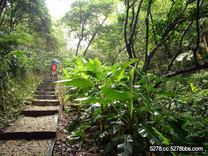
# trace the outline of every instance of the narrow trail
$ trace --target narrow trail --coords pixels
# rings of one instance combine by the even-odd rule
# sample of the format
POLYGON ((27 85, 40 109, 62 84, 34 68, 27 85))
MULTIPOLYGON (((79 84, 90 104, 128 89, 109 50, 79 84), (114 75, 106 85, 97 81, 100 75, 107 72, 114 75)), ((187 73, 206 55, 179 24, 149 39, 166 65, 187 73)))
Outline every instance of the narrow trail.
POLYGON ((52 82, 56 81, 58 77, 51 77, 50 74, 46 74, 43 81, 38 87, 35 93, 35 98, 32 102, 32 105, 26 107, 22 112, 20 117, 13 123, 2 133, 0 135, 0 155, 3 156, 25 155, 29 156, 44 155, 48 156, 52 155, 53 149, 55 143, 58 120, 58 112, 60 103, 55 93, 56 86, 52 82))

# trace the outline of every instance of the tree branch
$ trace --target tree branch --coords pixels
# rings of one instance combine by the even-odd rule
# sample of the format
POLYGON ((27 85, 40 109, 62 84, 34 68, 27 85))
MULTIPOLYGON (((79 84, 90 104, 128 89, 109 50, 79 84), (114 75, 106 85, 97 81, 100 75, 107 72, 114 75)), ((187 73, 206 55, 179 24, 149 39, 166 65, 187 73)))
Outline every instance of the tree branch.
POLYGON ((197 16, 196 20, 197 32, 197 41, 195 49, 194 47, 193 53, 195 61, 196 66, 198 66, 199 65, 196 54, 197 50, 199 46, 200 40, 199 25, 199 0, 197 0, 197 11, 196 18, 197 16))
POLYGON ((208 63, 204 63, 206 64, 196 66, 190 67, 189 68, 177 71, 164 75, 163 78, 168 77, 170 77, 185 73, 194 71, 202 69, 208 68, 208 63))
POLYGON ((159 47, 168 39, 169 39, 169 38, 180 25, 181 24, 187 20, 187 18, 183 19, 179 21, 179 18, 177 18, 173 21, 175 22, 173 22, 167 27, 160 40, 155 46, 149 54, 147 58, 144 62, 144 64, 142 68, 142 71, 146 72, 149 65, 150 61, 159 47), (176 24, 177 26, 175 29, 176 24))
POLYGON ((81 32, 81 37, 79 37, 79 40, 76 51, 76 56, 78 56, 79 46, 80 46, 82 39, 83 41, 84 33, 85 26, 86 18, 82 25, 81 32))
POLYGON ((154 37, 155 44, 156 46, 157 42, 155 30, 153 25, 154 23, 151 12, 150 10, 150 18, 151 20, 153 33, 154 37))
POLYGON ((4 22, 5 17, 7 10, 7 6, 6 4, 4 12, 2 12, 1 14, 2 20, 1 18, 0 26, 2 26, 4 22), (3 13, 3 17, 2 18, 2 13, 3 13))
POLYGON ((128 0, 127 4, 126 17, 125 24, 124 33, 124 37, 126 45, 128 44, 127 37, 127 27, 128 23, 129 11, 129 0, 128 0))
MULTIPOLYGON (((127 52, 129 56, 129 58, 134 58, 132 57, 134 56, 132 55, 136 56, 133 49, 134 49, 133 46, 133 36, 134 38, 137 23, 139 14, 143 0, 140 0, 140 1, 137 11, 134 24, 132 23, 130 24, 134 26, 132 27, 131 25, 130 34, 129 40, 127 40, 127 29, 129 14, 129 8, 130 10, 129 4, 129 0, 128 0, 127 4, 126 19, 124 31, 124 35, 127 51, 127 52), (133 55, 131 54, 133 53, 133 55)), ((133 22, 133 19, 132 20, 133 22)))
POLYGON ((130 9, 133 5, 134 7, 134 4, 138 1, 136 0, 129 6, 130 9))
POLYGON ((115 61, 117 57, 126 47, 121 48, 119 51, 118 51, 113 59, 112 63, 112 67, 115 63, 115 61))
POLYGON ((129 0, 127 2, 126 20, 125 21, 124 35, 124 39, 126 44, 127 52, 129 56, 129 58, 133 58, 132 57, 131 47, 130 44, 127 39, 127 29, 129 14, 129 8, 130 10, 129 4, 129 0))
POLYGON ((0 5, 0 19, 1 17, 5 7, 7 6, 7 0, 1 0, 0 5))
MULTIPOLYGON (((191 20, 189 24, 184 31, 180 40, 179 49, 179 51, 175 54, 170 63, 168 66, 168 67, 164 73, 163 75, 166 75, 169 71, 171 67, 173 64, 173 63, 177 57, 182 51, 182 45, 183 39, 186 33, 193 23, 193 20, 191 20)), ((198 41, 197 45, 199 46, 199 27, 196 29, 198 29, 197 34, 198 32, 197 36, 198 34, 198 41)), ((202 0, 200 4, 197 5, 201 6, 203 1, 204 0, 202 0)), ((183 11, 184 12, 187 7, 187 3, 186 6, 183 11)))
POLYGON ((169 64, 167 69, 166 70, 163 75, 166 75, 169 71, 173 64, 173 63, 177 57, 182 51, 183 50, 182 47, 182 42, 184 37, 186 33, 190 27, 192 25, 193 21, 191 21, 184 31, 180 40, 179 49, 179 50, 174 56, 169 64))
POLYGON ((171 13, 173 8, 175 4, 174 0, 173 2, 172 0, 172 5, 169 12, 167 16, 169 20, 170 13, 171 13))
POLYGON ((136 19, 133 27, 133 31, 131 33, 130 37, 129 42, 132 42, 133 37, 135 32, 138 19, 138 18, 140 11, 143 0, 140 0, 140 2, 137 10, 136 19))
POLYGON ((146 25, 146 40, 145 53, 145 59, 147 59, 148 55, 148 49, 149 35, 149 19, 150 9, 152 1, 153 0, 150 0, 148 4, 148 8, 146 18, 145 17, 146 25))

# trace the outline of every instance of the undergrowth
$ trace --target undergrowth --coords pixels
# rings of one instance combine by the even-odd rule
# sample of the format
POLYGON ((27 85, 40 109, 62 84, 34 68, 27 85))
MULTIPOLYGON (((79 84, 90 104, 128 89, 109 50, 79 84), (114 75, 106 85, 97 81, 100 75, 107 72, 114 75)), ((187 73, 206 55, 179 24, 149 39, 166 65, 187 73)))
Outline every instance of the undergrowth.
MULTIPOLYGON (((157 145, 163 147, 170 147, 175 145, 193 147, 203 147, 203 151, 185 153, 188 154, 200 154, 207 155, 208 142, 207 137, 208 131, 206 127, 208 122, 207 109, 207 72, 202 75, 193 75, 189 81, 184 77, 167 78, 163 79, 149 73, 146 74, 130 65, 138 60, 136 59, 122 64, 118 63, 111 67, 103 66, 98 59, 86 61, 80 58, 75 58, 65 64, 68 66, 63 71, 65 75, 64 80, 58 81, 63 85, 68 87, 68 93, 66 95, 66 99, 73 97, 75 103, 70 112, 76 112, 77 118, 68 126, 68 132, 67 143, 70 149, 76 141, 81 142, 84 147, 89 150, 97 145, 100 149, 100 155, 147 155, 156 154, 165 155, 168 153, 160 152, 150 152, 150 145, 157 145), (159 87, 155 88, 156 84, 163 82, 159 87)), ((167 151, 173 155, 182 154, 177 151, 167 151)))

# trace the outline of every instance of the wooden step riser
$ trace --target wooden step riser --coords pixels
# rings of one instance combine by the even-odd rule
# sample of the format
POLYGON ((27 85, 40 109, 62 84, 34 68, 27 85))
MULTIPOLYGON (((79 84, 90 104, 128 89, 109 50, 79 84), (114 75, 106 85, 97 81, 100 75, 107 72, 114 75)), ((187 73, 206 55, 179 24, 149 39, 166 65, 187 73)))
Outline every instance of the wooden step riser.
POLYGON ((58 114, 58 110, 39 110, 41 111, 33 110, 24 110, 26 111, 22 111, 22 114, 25 116, 37 117, 40 116, 55 115, 57 112, 58 114))
POLYGON ((0 140, 7 140, 11 139, 14 140, 21 139, 32 140, 36 140, 49 139, 56 138, 56 131, 40 131, 36 132, 13 132, 1 133, 0 136, 0 140))
POLYGON ((37 95, 46 95, 44 96, 51 95, 55 95, 55 92, 53 91, 45 91, 41 92, 37 91, 34 93, 37 95))
POLYGON ((59 79, 53 78, 51 79, 46 79, 43 81, 41 82, 45 83, 49 83, 57 81, 59 79))
POLYGON ((42 81, 40 85, 55 85, 57 83, 55 82, 59 80, 51 80, 47 81, 49 80, 45 81, 46 80, 42 81))
POLYGON ((43 86, 38 86, 37 89, 55 89, 55 86, 45 86, 41 87, 43 86))
POLYGON ((56 85, 54 84, 41 84, 37 87, 43 87, 44 88, 49 87, 53 87, 54 89, 56 85))
POLYGON ((49 91, 55 91, 55 88, 51 89, 39 88, 38 87, 36 91, 40 92, 49 91))

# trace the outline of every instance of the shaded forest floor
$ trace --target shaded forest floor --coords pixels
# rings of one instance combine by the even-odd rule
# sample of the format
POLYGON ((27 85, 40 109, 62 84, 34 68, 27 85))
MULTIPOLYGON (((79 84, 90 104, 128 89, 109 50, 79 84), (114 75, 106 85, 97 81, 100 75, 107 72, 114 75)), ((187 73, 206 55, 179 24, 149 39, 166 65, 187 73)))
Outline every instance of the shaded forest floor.
POLYGON ((59 110, 59 119, 57 131, 57 135, 56 142, 54 147, 53 154, 55 156, 99 156, 96 153, 100 152, 95 150, 98 148, 94 148, 88 152, 82 142, 76 142, 72 145, 69 148, 69 145, 67 145, 67 138, 70 134, 67 131, 68 126, 71 124, 74 119, 76 119, 76 113, 73 113, 69 111, 72 106, 73 108, 73 103, 72 103, 68 101, 68 102, 65 103, 65 109, 64 111, 61 107, 59 110), (70 116, 69 114, 70 112, 70 116))

